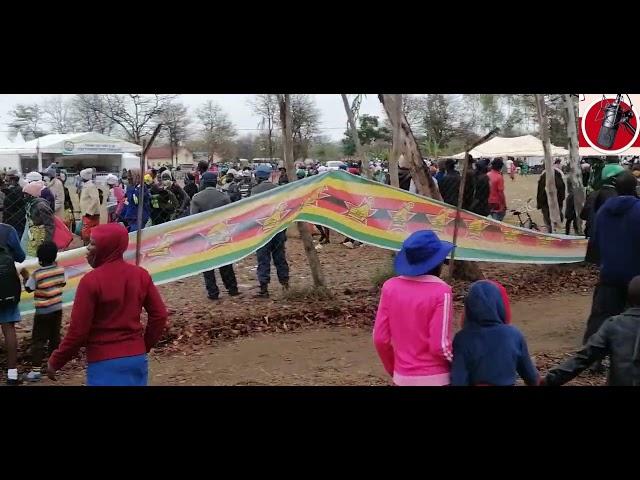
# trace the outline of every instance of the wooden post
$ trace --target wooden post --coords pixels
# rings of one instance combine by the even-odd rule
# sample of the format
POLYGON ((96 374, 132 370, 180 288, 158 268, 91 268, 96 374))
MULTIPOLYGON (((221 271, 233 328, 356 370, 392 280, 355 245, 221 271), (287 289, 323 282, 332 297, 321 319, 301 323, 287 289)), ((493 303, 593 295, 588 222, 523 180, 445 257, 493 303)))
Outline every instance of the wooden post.
POLYGON ((558 203, 557 192, 555 181, 555 172, 553 166, 551 155, 551 149, 548 118, 546 112, 546 106, 544 96, 540 94, 535 94, 536 104, 538 115, 541 138, 543 144, 545 169, 546 191, 552 228, 550 233, 561 231, 562 227, 560 212, 560 207, 558 203))
POLYGON ((586 195, 585 189, 586 185, 583 185, 581 171, 576 118, 575 103, 571 94, 563 94, 566 112, 567 130, 569 157, 570 161, 569 164, 570 168, 569 175, 573 188, 574 202, 574 208, 578 219, 577 223, 578 229, 575 234, 582 235, 582 222, 579 216, 584 206, 586 195))
MULTIPOLYGON (((290 94, 278 94, 278 99, 280 110, 280 115, 282 128, 283 142, 284 163, 287 173, 290 182, 296 181, 295 161, 293 157, 293 145, 291 115, 291 105, 290 94)), ((312 275, 313 282, 315 287, 324 287, 326 284, 321 264, 314 246, 311 234, 302 222, 295 222, 297 226, 309 264, 312 275)))
POLYGON ((146 186, 144 180, 146 165, 146 155, 148 150, 152 145, 162 126, 162 124, 158 124, 151 137, 148 143, 143 139, 143 147, 140 160, 141 178, 140 195, 138 201, 137 223, 138 227, 136 233, 136 265, 140 265, 141 259, 141 254, 142 232, 143 227, 142 222, 143 217, 144 201, 145 190, 146 186))
POLYGON ((348 121, 350 135, 355 146, 357 156, 361 161, 363 175, 368 179, 372 179, 372 173, 370 169, 368 160, 360 143, 357 131, 357 127, 354 113, 349 104, 348 99, 346 94, 341 94, 348 121))
POLYGON ((146 162, 145 158, 146 150, 146 140, 143 140, 142 150, 140 160, 141 181, 140 186, 140 194, 138 200, 137 222, 136 239, 136 265, 140 265, 141 258, 142 224, 144 204, 145 184, 144 179, 146 162))
POLYGON ((390 153, 389 162, 390 185, 399 189, 399 172, 398 168, 399 158, 402 153, 401 143, 402 139, 401 119, 402 111, 402 94, 393 94, 394 104, 394 109, 395 121, 392 123, 393 127, 392 148, 390 153))

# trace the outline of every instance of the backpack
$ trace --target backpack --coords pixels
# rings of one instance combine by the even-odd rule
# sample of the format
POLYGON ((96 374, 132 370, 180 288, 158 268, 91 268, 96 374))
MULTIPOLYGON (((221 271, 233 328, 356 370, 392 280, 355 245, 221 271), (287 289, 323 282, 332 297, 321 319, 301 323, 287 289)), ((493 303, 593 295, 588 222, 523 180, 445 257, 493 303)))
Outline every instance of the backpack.
POLYGON ((21 288, 21 283, 15 266, 14 259, 6 247, 0 245, 0 308, 5 307, 14 306, 18 304, 20 300, 21 288))

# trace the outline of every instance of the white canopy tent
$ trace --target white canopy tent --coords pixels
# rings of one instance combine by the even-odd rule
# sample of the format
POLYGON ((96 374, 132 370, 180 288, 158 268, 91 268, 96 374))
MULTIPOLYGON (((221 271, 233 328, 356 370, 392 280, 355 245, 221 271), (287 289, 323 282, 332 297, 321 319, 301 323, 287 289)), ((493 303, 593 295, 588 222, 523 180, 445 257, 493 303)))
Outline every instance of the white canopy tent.
POLYGON ((6 148, 0 148, 0 154, 13 154, 36 155, 39 153, 50 153, 67 155, 90 154, 94 155, 105 154, 140 153, 143 147, 135 144, 94 132, 84 132, 82 133, 60 134, 52 134, 48 135, 20 144, 14 141, 13 145, 6 148))
POLYGON ((121 162, 122 155, 141 153, 142 146, 95 132, 81 132, 66 134, 51 134, 25 142, 21 135, 17 136, 11 144, 0 143, 0 166, 22 169, 20 167, 20 156, 38 158, 37 167, 38 171, 42 170, 42 154, 48 154, 55 157, 57 161, 64 161, 65 157, 70 160, 74 158, 79 159, 102 159, 111 165, 121 162))
MULTIPOLYGON (((468 152, 475 158, 513 157, 544 157, 544 152, 543 145, 541 140, 531 135, 515 137, 508 138, 504 137, 496 137, 468 152)), ((567 156, 569 153, 567 149, 551 145, 551 156, 567 156)), ((464 159, 465 152, 454 155, 446 158, 464 159)))

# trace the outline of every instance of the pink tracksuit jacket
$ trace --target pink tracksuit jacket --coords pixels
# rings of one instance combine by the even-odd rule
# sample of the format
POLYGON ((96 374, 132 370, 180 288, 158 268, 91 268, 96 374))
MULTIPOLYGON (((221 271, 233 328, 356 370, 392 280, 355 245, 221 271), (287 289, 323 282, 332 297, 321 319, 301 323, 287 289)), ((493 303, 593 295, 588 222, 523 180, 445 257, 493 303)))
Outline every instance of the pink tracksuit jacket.
POLYGON ((450 367, 453 356, 452 351, 452 326, 453 312, 451 287, 438 277, 427 275, 414 277, 402 276, 392 278, 384 283, 374 326, 373 338, 376 349, 386 370, 393 378, 395 384, 401 386, 440 386, 450 384, 450 367))

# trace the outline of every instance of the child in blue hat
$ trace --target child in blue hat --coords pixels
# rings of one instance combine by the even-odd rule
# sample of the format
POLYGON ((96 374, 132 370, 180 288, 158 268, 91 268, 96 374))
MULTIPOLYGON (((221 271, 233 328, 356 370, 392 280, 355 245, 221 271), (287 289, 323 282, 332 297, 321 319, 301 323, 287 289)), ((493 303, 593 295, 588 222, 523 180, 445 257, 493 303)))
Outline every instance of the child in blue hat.
POLYGON ((412 233, 404 242, 395 260, 394 269, 398 276, 389 279, 383 285, 373 333, 375 347, 386 371, 393 379, 395 386, 442 386, 450 384, 450 370, 453 357, 451 345, 453 312, 451 287, 439 278, 444 260, 453 248, 453 244, 440 240, 433 231, 423 230, 412 233))

